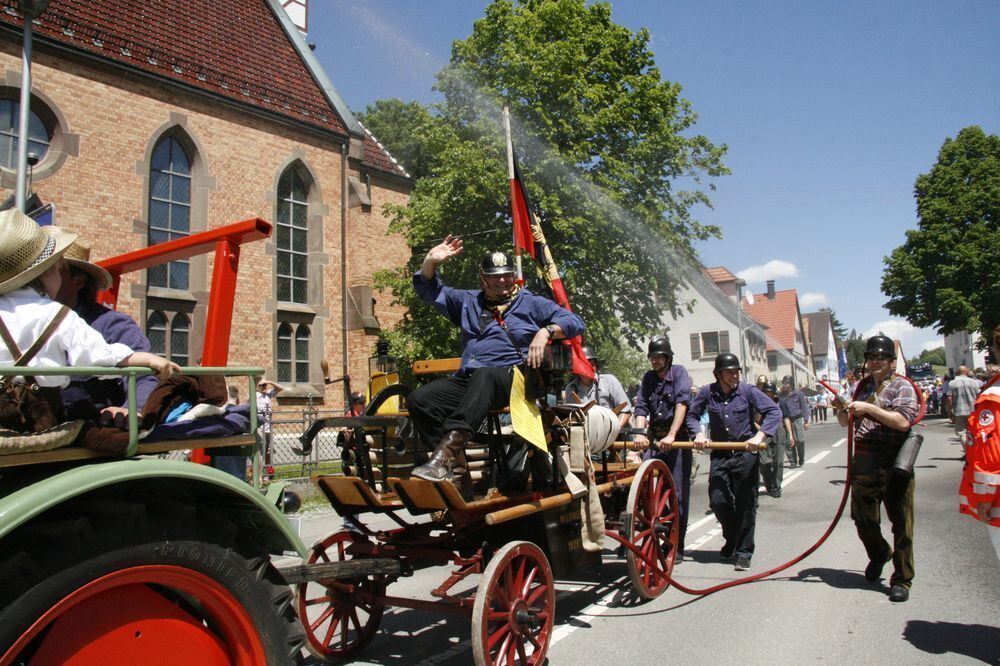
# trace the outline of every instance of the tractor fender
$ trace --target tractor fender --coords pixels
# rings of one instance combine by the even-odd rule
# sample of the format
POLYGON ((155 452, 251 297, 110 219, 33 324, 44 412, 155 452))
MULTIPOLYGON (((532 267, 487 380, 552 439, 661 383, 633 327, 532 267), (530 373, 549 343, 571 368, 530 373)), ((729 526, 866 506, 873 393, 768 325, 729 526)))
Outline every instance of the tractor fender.
POLYGON ((175 490, 187 497, 210 496, 213 500, 226 499, 242 507, 238 515, 241 528, 257 530, 273 552, 294 551, 305 558, 309 551, 287 520, 264 494, 229 474, 207 466, 187 462, 155 459, 132 459, 76 467, 36 482, 0 499, 0 540, 44 512, 68 501, 95 491, 114 492, 114 486, 121 486, 123 494, 134 492, 135 484, 160 481, 159 487, 168 494, 175 490))

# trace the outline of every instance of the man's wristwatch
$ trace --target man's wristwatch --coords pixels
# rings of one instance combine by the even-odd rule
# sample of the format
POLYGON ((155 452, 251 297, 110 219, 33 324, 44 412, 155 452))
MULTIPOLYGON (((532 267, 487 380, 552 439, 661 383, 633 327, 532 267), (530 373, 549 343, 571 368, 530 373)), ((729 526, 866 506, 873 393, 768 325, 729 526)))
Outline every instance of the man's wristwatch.
POLYGON ((551 340, 556 332, 557 327, 554 323, 550 323, 544 326, 545 329, 548 333, 551 340))

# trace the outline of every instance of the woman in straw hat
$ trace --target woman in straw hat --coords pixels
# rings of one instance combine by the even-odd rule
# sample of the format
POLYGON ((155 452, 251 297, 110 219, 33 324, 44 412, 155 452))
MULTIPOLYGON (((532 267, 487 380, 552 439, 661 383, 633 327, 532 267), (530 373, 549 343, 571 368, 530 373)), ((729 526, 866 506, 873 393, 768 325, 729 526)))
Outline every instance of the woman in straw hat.
MULTIPOLYGON (((136 352, 149 352, 151 348, 149 340, 130 316, 98 303, 97 294, 112 287, 112 277, 104 268, 90 262, 90 247, 79 238, 64 253, 61 273, 62 285, 55 300, 71 308, 109 343, 121 343, 136 352)), ((86 404, 85 412, 95 407, 101 412, 100 421, 123 427, 128 414, 127 379, 108 381, 97 378, 74 377, 63 393, 63 401, 72 414, 77 411, 72 405, 86 404)), ((156 376, 146 375, 136 379, 136 403, 140 411, 158 384, 156 376)))
MULTIPOLYGON (((37 340, 63 307, 54 300, 61 286, 61 265, 64 253, 76 239, 76 234, 51 227, 43 229, 19 210, 13 209, 0 212, 0 318, 19 350, 26 350, 37 340)), ((167 360, 147 352, 136 352, 125 345, 117 343, 109 344, 74 312, 70 310, 28 365, 32 367, 88 366, 149 367, 165 378, 180 368, 167 360)), ((63 388, 69 384, 67 376, 38 376, 37 383, 42 386, 63 388)), ((0 344, 0 366, 12 366, 15 360, 6 344, 0 344)))

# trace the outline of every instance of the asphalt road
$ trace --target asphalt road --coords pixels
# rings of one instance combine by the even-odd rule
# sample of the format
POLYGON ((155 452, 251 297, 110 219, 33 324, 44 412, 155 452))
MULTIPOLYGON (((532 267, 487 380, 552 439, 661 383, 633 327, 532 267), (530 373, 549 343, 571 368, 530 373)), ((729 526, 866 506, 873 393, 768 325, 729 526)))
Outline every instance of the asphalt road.
MULTIPOLYGON (((916 576, 908 603, 892 603, 887 599, 890 562, 880 583, 869 583, 862 575, 868 561, 847 514, 824 545, 803 561, 767 579, 704 597, 689 596, 671 588, 656 600, 639 604, 632 596, 624 563, 607 549, 601 566, 577 580, 557 582, 557 619, 549 653, 550 664, 673 663, 712 663, 777 664, 826 661, 837 663, 1000 663, 1000 565, 985 526, 957 513, 957 489, 962 467, 961 450, 947 421, 928 419, 917 473, 915 523, 916 576)), ((832 422, 808 430, 805 467, 785 471, 785 487, 782 498, 760 497, 752 574, 792 560, 818 540, 834 517, 844 486, 847 432, 832 422)), ((471 664, 469 621, 409 610, 387 610, 380 631, 355 664, 471 664)), ((719 560, 720 532, 707 506, 707 456, 698 456, 701 467, 693 489, 686 561, 675 569, 675 577, 689 587, 704 588, 745 575, 719 560)), ((448 568, 421 571, 392 585, 389 594, 429 598, 427 592, 448 577, 448 568)), ((336 514, 323 513, 305 518, 302 531, 307 543, 340 528, 336 514)))

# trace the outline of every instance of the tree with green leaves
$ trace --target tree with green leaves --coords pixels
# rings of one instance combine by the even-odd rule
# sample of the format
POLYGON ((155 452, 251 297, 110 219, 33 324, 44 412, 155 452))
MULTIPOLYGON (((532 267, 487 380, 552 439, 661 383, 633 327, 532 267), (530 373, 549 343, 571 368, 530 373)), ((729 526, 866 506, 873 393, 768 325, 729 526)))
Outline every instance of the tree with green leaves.
POLYGON ((842 342, 846 340, 848 335, 848 332, 844 324, 840 321, 835 312, 831 307, 821 307, 818 311, 829 313, 831 320, 831 326, 838 341, 842 342))
POLYGON ((939 151, 937 164, 916 179, 915 192, 919 221, 917 230, 907 231, 905 243, 895 249, 886 260, 881 290, 890 298, 886 306, 891 313, 906 318, 913 326, 925 327, 934 326, 941 335, 959 331, 981 331, 984 341, 989 339, 991 329, 1000 322, 1000 270, 996 267, 1000 253, 1000 136, 985 133, 978 125, 962 129, 955 139, 947 138, 939 151))
MULTIPOLYGON (((697 117, 678 84, 664 80, 650 50, 647 30, 631 31, 613 22, 610 4, 572 0, 498 0, 489 5, 467 39, 454 42, 450 62, 439 75, 436 87, 445 98, 431 110, 393 100, 370 106, 361 119, 417 178, 408 205, 389 207, 391 230, 404 235, 414 251, 404 272, 379 274, 377 285, 391 289, 397 302, 409 306, 409 317, 389 336, 397 354, 406 357, 456 354, 458 337, 443 330, 444 320, 416 300, 408 281, 427 249, 449 233, 463 235, 467 252, 447 265, 444 277, 453 286, 476 287, 478 258, 488 249, 510 249, 509 192, 501 115, 503 105, 511 109, 515 147, 535 214, 539 216, 573 306, 588 323, 587 340, 599 348, 621 344, 622 337, 634 344, 659 328, 662 314, 681 310, 674 294, 681 278, 677 266, 696 257, 692 242, 718 236, 718 228, 698 223, 693 210, 710 203, 704 181, 729 172, 721 161, 726 149, 691 131, 697 117)), ((524 272, 530 290, 546 293, 529 257, 524 272)))
POLYGON ((867 341, 861 334, 854 329, 852 329, 844 341, 845 351, 847 359, 848 369, 852 370, 864 364, 864 353, 867 341))
POLYGON ((945 348, 943 346, 930 349, 922 350, 919 355, 908 360, 907 363, 911 364, 926 363, 930 363, 935 366, 946 366, 946 359, 945 348))

